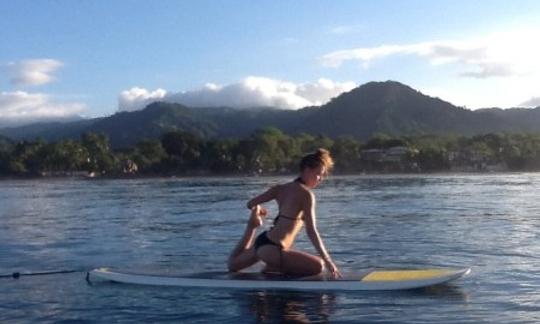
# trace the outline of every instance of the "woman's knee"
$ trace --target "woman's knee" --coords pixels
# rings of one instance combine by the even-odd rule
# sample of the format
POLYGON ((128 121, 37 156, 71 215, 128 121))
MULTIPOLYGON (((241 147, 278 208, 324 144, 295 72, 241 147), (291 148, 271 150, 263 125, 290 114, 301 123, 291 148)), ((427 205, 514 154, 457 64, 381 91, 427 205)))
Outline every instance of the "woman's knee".
POLYGON ((324 262, 321 258, 315 257, 310 264, 310 267, 313 273, 314 274, 318 274, 323 272, 324 268, 324 262))
POLYGON ((240 270, 241 270, 238 265, 237 262, 235 262, 234 258, 229 258, 228 262, 227 263, 227 267, 229 272, 236 272, 240 270))
POLYGON ((323 260, 320 258, 318 258, 318 268, 319 272, 318 270, 319 273, 323 272, 324 268, 325 268, 325 264, 323 260))

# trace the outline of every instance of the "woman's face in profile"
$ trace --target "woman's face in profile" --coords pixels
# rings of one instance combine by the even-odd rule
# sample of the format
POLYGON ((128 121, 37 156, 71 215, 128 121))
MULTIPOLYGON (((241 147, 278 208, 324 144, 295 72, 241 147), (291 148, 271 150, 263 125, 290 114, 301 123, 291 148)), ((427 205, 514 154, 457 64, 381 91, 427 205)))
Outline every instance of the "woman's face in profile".
POLYGON ((307 186, 313 188, 317 187, 322 181, 323 180, 325 175, 326 175, 326 168, 322 165, 321 165, 314 168, 309 168, 309 167, 304 170, 305 174, 304 180, 305 180, 307 186))

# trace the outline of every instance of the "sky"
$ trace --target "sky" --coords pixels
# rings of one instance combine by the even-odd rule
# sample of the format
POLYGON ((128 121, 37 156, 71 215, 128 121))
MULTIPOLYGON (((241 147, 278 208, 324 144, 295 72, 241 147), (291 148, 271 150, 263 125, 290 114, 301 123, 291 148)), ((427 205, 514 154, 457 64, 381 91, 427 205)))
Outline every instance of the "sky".
POLYGON ((269 106, 287 110, 322 104, 341 93, 368 82, 394 80, 408 85, 424 93, 470 109, 494 107, 540 107, 540 1, 463 0, 408 0, 264 1, 174 0, 140 1, 0 0, 0 126, 81 116, 88 117, 108 116, 118 112, 138 110, 155 101, 177 102, 190 106, 228 106, 242 108, 269 106))

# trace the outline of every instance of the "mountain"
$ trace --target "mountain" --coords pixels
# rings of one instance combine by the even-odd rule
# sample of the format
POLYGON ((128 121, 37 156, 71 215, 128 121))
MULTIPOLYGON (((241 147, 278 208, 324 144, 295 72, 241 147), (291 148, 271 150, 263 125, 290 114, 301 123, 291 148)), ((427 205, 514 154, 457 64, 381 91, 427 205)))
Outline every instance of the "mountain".
POLYGON ((86 119, 69 122, 42 122, 16 127, 12 127, 0 129, 0 133, 13 139, 21 140, 22 139, 27 139, 32 140, 36 138, 41 138, 53 141, 64 138, 78 138, 81 131, 82 130, 90 126, 100 120, 100 118, 94 119, 86 119))
POLYGON ((477 110, 474 112, 482 116, 490 116, 491 118, 501 120, 502 124, 500 129, 504 131, 525 132, 540 132, 540 106, 533 109, 527 108, 517 108, 507 109, 493 108, 477 110))
POLYGON ((473 112, 452 105, 439 99, 426 96, 407 86, 397 82, 389 81, 385 82, 373 82, 365 84, 347 93, 340 95, 316 111, 307 123, 309 132, 315 132, 319 130, 330 136, 336 136, 347 134, 360 138, 367 138, 377 132, 395 135, 407 134, 411 135, 431 133, 443 133, 466 132, 470 128, 461 126, 459 122, 473 118, 473 112))
POLYGON ((4 151, 8 151, 8 150, 12 145, 13 144, 11 140, 9 138, 0 135, 0 154, 4 151))
POLYGON ((143 138, 157 138, 166 131, 181 130, 207 137, 244 137, 249 135, 255 130, 263 127, 274 126, 290 134, 306 133, 319 134, 335 137, 347 135, 362 139, 366 139, 376 133, 385 133, 391 135, 453 134, 460 135, 471 135, 495 132, 540 132, 540 108, 532 109, 517 108, 504 110, 495 108, 472 111, 426 95, 406 85, 393 81, 385 82, 370 82, 341 95, 322 106, 304 108, 297 111, 266 108, 243 110, 224 107, 218 108, 191 108, 178 104, 160 102, 152 103, 143 110, 132 112, 121 112, 111 116, 68 123, 57 123, 37 124, 21 127, 0 130, 0 134, 16 139, 30 139, 41 137, 50 140, 57 140, 61 138, 78 138, 81 133, 88 132, 104 133, 109 136, 114 147, 124 147, 132 145, 143 138))

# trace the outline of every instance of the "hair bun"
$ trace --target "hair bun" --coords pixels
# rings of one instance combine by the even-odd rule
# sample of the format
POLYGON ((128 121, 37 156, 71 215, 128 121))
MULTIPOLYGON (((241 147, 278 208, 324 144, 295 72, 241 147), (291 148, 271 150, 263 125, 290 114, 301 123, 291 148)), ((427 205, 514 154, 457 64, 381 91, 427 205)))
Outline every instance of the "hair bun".
POLYGON ((321 157, 325 156, 329 156, 330 154, 330 153, 327 149, 321 148, 319 148, 316 152, 315 151, 316 155, 321 157))
POLYGON ((300 166, 300 171, 307 167, 314 168, 321 165, 325 167, 327 172, 328 172, 333 168, 334 164, 333 160, 329 151, 323 148, 318 148, 315 152, 308 154, 301 159, 300 166))

